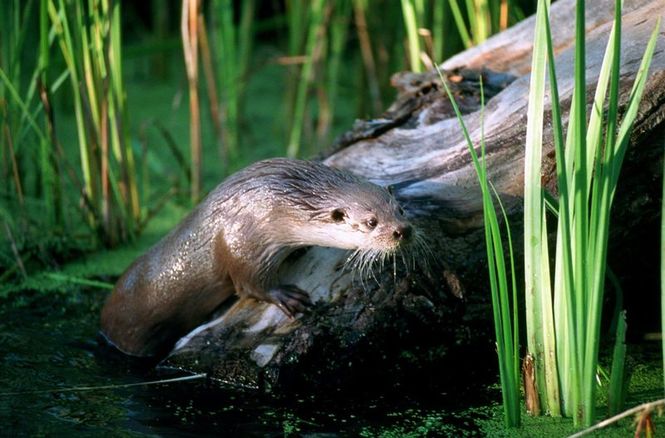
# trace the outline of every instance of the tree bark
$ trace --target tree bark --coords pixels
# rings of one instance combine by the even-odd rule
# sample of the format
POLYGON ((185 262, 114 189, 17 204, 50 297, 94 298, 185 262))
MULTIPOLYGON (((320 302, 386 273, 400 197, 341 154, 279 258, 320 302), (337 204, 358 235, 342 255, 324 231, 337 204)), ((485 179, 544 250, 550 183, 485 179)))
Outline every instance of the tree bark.
MULTIPOLYGON (((343 269, 347 252, 314 247, 285 266, 281 275, 285 284, 294 284, 310 292, 316 307, 296 320, 289 320, 276 307, 248 299, 236 301, 213 322, 197 329, 182 340, 162 365, 200 372, 227 383, 276 391, 297 388, 341 387, 394 381, 417 371, 431 372, 457 362, 460 356, 479 348, 494 353, 486 322, 490 318, 480 192, 463 136, 435 72, 421 74, 401 73, 392 77, 400 95, 380 119, 359 122, 336 141, 323 161, 332 166, 344 168, 383 185, 391 185, 414 224, 427 236, 432 255, 414 267, 399 260, 370 279, 359 279, 343 269)), ((463 109, 465 122, 475 145, 480 142, 479 78, 481 74, 488 99, 484 113, 484 136, 487 147, 489 176, 509 211, 514 238, 520 235, 526 117, 534 21, 532 17, 481 44, 450 59, 442 65, 463 109)), ((655 53, 614 207, 613 247, 632 248, 638 238, 657 222, 660 198, 659 176, 662 161, 665 105, 665 50, 661 36, 655 53), (630 209, 637 206, 639 215, 630 209)), ((664 1, 626 0, 624 8, 621 63, 621 109, 625 108, 635 74, 657 17, 665 15, 664 1)), ((559 0, 551 8, 560 96, 566 120, 571 100, 573 80, 574 0, 559 0)), ((611 25, 614 1, 604 0, 587 3, 587 102, 591 103, 611 25)), ((546 120, 543 182, 555 194, 555 168, 550 122, 546 120)), ((614 260, 633 266, 625 250, 614 260)), ((628 270, 618 274, 633 281, 639 276, 628 270)), ((514 243, 520 253, 520 241, 514 243)))

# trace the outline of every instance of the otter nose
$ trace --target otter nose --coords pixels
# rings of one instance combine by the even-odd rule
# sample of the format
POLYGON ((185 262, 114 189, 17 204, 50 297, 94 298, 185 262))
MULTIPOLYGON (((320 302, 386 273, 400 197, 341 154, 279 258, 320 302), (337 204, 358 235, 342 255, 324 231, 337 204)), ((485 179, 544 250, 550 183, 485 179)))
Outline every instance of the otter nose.
POLYGON ((407 225, 400 225, 395 229, 393 233, 393 237, 394 239, 399 241, 404 240, 408 240, 412 234, 412 230, 411 226, 407 225))

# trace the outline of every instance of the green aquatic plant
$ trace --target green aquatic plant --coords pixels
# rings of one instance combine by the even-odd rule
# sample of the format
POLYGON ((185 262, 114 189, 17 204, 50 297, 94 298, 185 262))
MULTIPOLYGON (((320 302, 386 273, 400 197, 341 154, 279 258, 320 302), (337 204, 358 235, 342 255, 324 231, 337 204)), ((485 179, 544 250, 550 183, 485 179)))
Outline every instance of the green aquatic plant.
MULTIPOLYGON (((359 42, 365 81, 368 91, 368 100, 373 114, 379 114, 383 108, 381 87, 380 82, 381 68, 379 63, 372 44, 372 40, 376 37, 369 28, 367 19, 371 18, 370 11, 370 6, 368 0, 352 0, 353 5, 355 26, 359 42)), ((381 38, 382 43, 385 38, 381 38)))
MULTIPOLYGON (((584 92, 574 92, 567 137, 564 139, 549 18, 549 4, 540 0, 537 13, 529 99, 525 165, 524 243, 525 247, 525 293, 528 357, 534 358, 537 399, 527 401, 536 414, 542 410, 558 417, 562 412, 574 417, 575 424, 591 424, 595 418, 595 392, 600 336, 599 327, 604 286, 610 211, 619 173, 655 46, 659 22, 648 43, 620 127, 618 110, 621 24, 621 3, 617 0, 614 25, 599 77, 593 111, 587 124, 584 92), (546 79, 548 75, 551 94, 552 121, 559 199, 553 199, 541 188, 541 170, 546 79), (550 274, 546 207, 554 210, 558 218, 555 275, 550 274), (609 85, 609 109, 604 123, 602 110, 609 85)), ((507 425, 519 424, 519 370, 514 267, 512 288, 508 287, 501 236, 484 162, 484 143, 481 135, 481 161, 477 155, 446 82, 441 78, 459 120, 481 185, 490 280, 505 419, 507 425), (512 300, 513 316, 509 312, 512 300)), ((625 318, 619 317, 617 325, 609 397, 611 409, 619 410, 624 396, 625 318)), ((575 90, 585 90, 584 4, 578 0, 576 10, 576 34, 574 74, 575 90)), ((511 241, 508 227, 508 245, 511 241)))
POLYGON ((190 116, 189 132, 190 160, 190 199, 193 204, 197 203, 201 198, 202 157, 201 124, 199 90, 199 59, 200 51, 199 46, 200 30, 202 24, 201 0, 183 0, 181 15, 181 33, 183 53, 187 78, 190 116))
POLYGON ((510 22, 511 16, 517 17, 517 22, 523 15, 521 10, 509 0, 465 0, 462 8, 457 0, 450 0, 449 5, 451 13, 453 17, 456 29, 460 36, 466 48, 482 43, 493 34, 506 29, 510 22))
POLYGON ((85 8, 82 2, 70 2, 63 0, 49 0, 41 5, 47 9, 65 66, 73 99, 79 148, 79 155, 83 181, 82 197, 87 211, 87 222, 107 244, 114 245, 134 238, 139 228, 141 212, 137 186, 133 151, 128 136, 128 117, 122 67, 120 12, 120 3, 109 0, 90 0, 85 8))
POLYGON ((408 53, 410 70, 414 72, 422 72, 420 56, 421 55, 420 40, 418 33, 419 23, 423 22, 424 7, 423 0, 401 0, 401 3, 405 26, 407 31, 408 53))
POLYGON ((221 153, 223 160, 236 160, 238 157, 241 139, 240 134, 242 118, 242 107, 246 94, 247 76, 251 59, 254 33, 254 19, 256 7, 255 0, 242 1, 241 6, 237 6, 228 0, 215 0, 211 5, 210 18, 215 50, 215 58, 218 74, 220 89, 222 138, 223 142, 221 153), (239 16, 239 22, 234 22, 234 14, 239 16))
MULTIPOLYGON (((556 365, 552 361, 555 357, 554 325, 552 307, 548 258, 547 232, 545 204, 541 184, 541 173, 545 84, 546 58, 547 48, 546 44, 547 10, 541 6, 537 11, 531 72, 531 81, 527 114, 528 121, 526 134, 524 192, 524 254, 526 326, 527 330, 527 351, 534 359, 536 383, 537 388, 545 388, 538 398, 541 404, 554 415, 560 415, 559 406, 559 389, 556 365)), ((528 401, 527 405, 537 413, 541 410, 535 401, 528 401)))
POLYGON ((481 125, 480 158, 478 156, 457 104, 440 70, 436 68, 463 133, 479 182, 482 197, 484 226, 492 304, 503 404, 504 418, 505 425, 511 427, 520 426, 520 366, 519 343, 519 323, 516 279, 513 247, 508 218, 498 195, 487 176, 487 169, 482 117, 484 109, 484 96, 481 77, 481 125), (500 208, 507 235, 509 267, 506 263, 506 258, 502 234, 494 199, 500 208))
MULTIPOLYGON (((590 425, 595 419, 595 395, 603 292, 605 286, 609 217, 621 167, 655 47, 659 21, 648 43, 620 125, 618 112, 621 28, 621 2, 616 0, 614 25, 599 77, 592 113, 587 126, 586 103, 584 1, 577 1, 573 103, 569 115, 568 136, 564 139, 551 34, 548 18, 549 6, 545 0, 540 0, 538 7, 530 97, 525 166, 525 229, 525 272, 527 288, 527 339, 542 339, 528 344, 529 352, 536 358, 539 399, 547 402, 545 409, 556 416, 560 410, 574 418, 576 424, 590 425), (545 69, 547 63, 551 93, 552 121, 559 191, 556 259, 553 297, 548 260, 546 224, 543 206, 545 196, 539 182, 540 155, 543 121, 545 69), (603 107, 609 81, 609 108, 604 122, 603 107)), ((617 373, 612 379, 610 399, 620 400, 622 363, 613 363, 612 371, 617 373)), ((619 324, 617 343, 625 336, 625 325, 619 324)), ((624 355, 619 348, 615 352, 616 361, 622 362, 624 355)))
MULTIPOLYGON (((120 3, 107 0, 80 2, 58 0, 10 1, 0 12, 4 30, 0 55, 0 148, 11 164, 11 173, 1 171, 10 183, 3 187, 3 205, 13 209, 18 220, 13 223, 13 236, 17 236, 15 246, 28 248, 76 232, 85 224, 97 241, 112 246, 132 239, 138 231, 142 214, 136 179, 133 151, 128 136, 128 117, 122 67, 120 36, 120 3), (54 104, 57 98, 73 104, 77 139, 71 144, 79 146, 77 152, 62 140, 54 104), (31 35, 29 31, 38 22, 38 33, 31 35), (36 51, 25 50, 29 43, 35 43, 36 51)), ((19 265, 23 255, 19 254, 14 257, 19 265)), ((81 246, 90 247, 87 241, 81 246)))
POLYGON ((28 59, 24 54, 29 42, 32 15, 35 9, 35 1, 23 2, 15 0, 6 2, 0 10, 0 24, 4 30, 0 40, 0 154, 3 158, 0 174, 0 178, 6 182, 0 190, 3 197, 18 210, 17 216, 25 215, 29 198, 43 196, 41 223, 48 229, 62 229, 64 222, 62 191, 52 127, 52 110, 49 106, 44 112, 43 102, 48 102, 49 96, 56 91, 62 82, 62 76, 51 84, 47 80, 46 73, 49 62, 49 32, 51 28, 44 1, 39 2, 39 48, 36 59, 28 59))
POLYGON ((326 97, 319 100, 320 110, 318 128, 318 140, 322 142, 326 141, 332 126, 334 115, 335 117, 339 95, 339 79, 342 71, 343 59, 351 19, 352 7, 352 0, 340 0, 335 3, 330 20, 329 35, 329 47, 327 51, 328 55, 325 85, 322 80, 323 92, 318 94, 326 97))
POLYGON ((425 2, 421 0, 401 0, 402 13, 405 30, 408 64, 411 71, 420 72, 424 68, 431 69, 434 60, 442 60, 447 55, 457 52, 460 41, 464 48, 468 48, 481 43, 494 34, 506 29, 510 24, 524 17, 521 9, 513 2, 506 0, 465 0, 461 6, 459 0, 425 2))
POLYGON ((300 72, 294 107, 293 121, 291 128, 287 150, 287 156, 294 157, 298 156, 300 150, 301 138, 305 117, 306 101, 313 77, 316 58, 320 56, 320 39, 324 30, 324 7, 325 5, 323 0, 314 0, 310 3, 308 16, 305 49, 305 58, 300 72))

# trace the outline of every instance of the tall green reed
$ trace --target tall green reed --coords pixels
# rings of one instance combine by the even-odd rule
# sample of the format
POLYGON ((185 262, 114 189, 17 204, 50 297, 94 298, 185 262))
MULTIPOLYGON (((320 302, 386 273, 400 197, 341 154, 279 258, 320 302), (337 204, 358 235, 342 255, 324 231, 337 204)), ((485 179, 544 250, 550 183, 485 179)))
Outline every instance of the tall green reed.
POLYGON ((484 96, 481 77, 481 120, 480 160, 466 127, 460 111, 443 75, 437 68, 442 83, 454 110, 465 139, 478 178, 482 196, 484 226, 493 313, 504 413, 504 423, 509 427, 520 426, 520 367, 519 344, 519 326, 517 288, 512 240, 508 218, 498 194, 488 178, 487 171, 483 126, 484 96), (508 245, 509 269, 506 264, 504 244, 494 199, 500 208, 506 229, 508 245))
POLYGON ((222 124, 222 137, 223 143, 221 151, 222 161, 236 159, 239 153, 241 124, 242 104, 245 98, 247 77, 252 53, 254 20, 256 5, 255 0, 244 1, 240 7, 240 12, 236 11, 237 6, 230 0, 215 0, 211 5, 211 25, 215 47, 215 59, 218 70, 222 108, 221 114, 222 124), (239 15, 239 22, 235 24, 234 15, 239 15))
POLYGON ((46 0, 40 0, 39 15, 39 51, 37 68, 40 99, 45 113, 45 130, 48 138, 44 137, 40 139, 40 161, 39 168, 41 169, 42 193, 46 210, 47 228, 62 228, 64 214, 63 210, 61 181, 56 156, 56 150, 57 141, 55 129, 55 119, 51 105, 48 73, 50 58, 50 49, 49 32, 51 28, 48 15, 48 5, 46 0))
POLYGON ((423 23, 424 5, 422 0, 402 0, 401 3, 404 19, 405 26, 407 31, 408 51, 410 70, 414 72, 418 72, 422 71, 421 66, 421 55, 420 38, 418 34, 419 23, 423 23))
POLYGON ((234 21, 235 5, 229 0, 216 0, 210 3, 209 17, 212 37, 212 43, 209 38, 200 0, 182 0, 181 35, 188 82, 190 114, 191 199, 194 203, 201 197, 201 176, 202 172, 201 113, 199 58, 202 65, 207 87, 207 94, 212 122, 218 142, 222 173, 226 171, 229 161, 234 161, 238 158, 240 140, 242 104, 245 97, 246 81, 252 51, 255 4, 254 0, 242 2, 239 24, 234 21))
MULTIPOLYGON (((384 110, 383 102, 394 92, 387 85, 393 72, 407 68, 416 71, 432 68, 434 59, 441 60, 445 54, 454 54, 459 48, 459 39, 448 35, 454 31, 448 1, 401 0, 399 4, 387 1, 371 0, 345 0, 336 2, 289 0, 285 2, 288 41, 287 58, 282 58, 289 70, 289 84, 285 92, 287 126, 289 130, 287 153, 292 156, 302 153, 300 145, 314 142, 325 143, 335 114, 334 100, 336 95, 340 60, 355 48, 348 45, 346 27, 352 12, 356 33, 357 47, 362 63, 359 67, 361 81, 356 85, 359 98, 358 112, 360 117, 377 116, 384 110), (382 8, 382 14, 373 14, 373 8, 382 8), (317 125, 315 140, 312 134, 312 125, 317 125)), ((478 5, 467 10, 476 15, 478 9, 499 24, 490 31, 495 32, 508 26, 508 11, 512 20, 521 13, 519 8, 505 0, 477 0, 478 5)))
MULTIPOLYGON (((292 122, 287 149, 287 155, 291 157, 298 156, 300 149, 302 132, 305 121, 306 100, 309 92, 314 75, 314 65, 321 52, 321 47, 320 43, 325 30, 324 21, 325 2, 322 0, 314 0, 310 2, 305 45, 305 58, 299 76, 293 111, 293 124, 292 122)), ((298 25, 302 25, 302 22, 298 21, 298 25)))
MULTIPOLYGON (((524 245, 525 299, 528 353, 534 357, 536 388, 546 388, 538 398, 544 409, 550 411, 552 415, 560 415, 559 402, 559 391, 555 358, 555 341, 548 258, 546 214, 541 184, 542 138, 543 112, 544 108, 546 59, 546 32, 547 12, 545 8, 539 8, 537 12, 532 60, 531 81, 527 114, 528 122, 526 135, 524 189, 524 245)), ((526 403, 537 415, 542 408, 533 400, 526 403)))
MULTIPOLYGON (((5 31, 0 36, 0 64, 2 79, 0 83, 0 153, 3 158, 2 163, 2 178, 6 183, 2 190, 6 190, 5 196, 12 196, 17 200, 19 205, 24 205, 24 188, 26 184, 22 163, 25 153, 17 134, 29 112, 25 102, 31 100, 34 95, 34 87, 28 89, 25 93, 21 93, 22 86, 21 79, 22 68, 21 56, 28 27, 27 18, 29 12, 34 6, 34 2, 29 2, 22 12, 21 1, 15 0, 6 4, 0 10, 0 24, 5 31)), ((33 126, 38 126, 32 118, 33 126)))
MULTIPOLYGON (((587 127, 586 103, 584 3, 578 0, 576 8, 576 31, 573 104, 569 114, 568 136, 564 139, 550 27, 547 19, 549 6, 544 0, 539 0, 534 48, 534 64, 529 105, 528 136, 525 167, 525 197, 525 271, 527 288, 535 299, 527 300, 527 337, 546 339, 553 343, 554 349, 539 349, 541 345, 529 343, 529 351, 541 365, 538 380, 540 399, 547 401, 547 409, 555 416, 561 407, 565 413, 573 416, 576 424, 590 425, 595 420, 595 392, 603 292, 605 283, 610 211, 619 173, 646 80, 647 71, 653 54, 659 22, 647 45, 620 128, 618 123, 619 79, 621 27, 621 1, 616 0, 614 26, 600 73, 592 113, 587 127), (548 73, 552 99, 552 120, 559 191, 556 258, 553 304, 549 279, 549 264, 538 264, 537 257, 547 260, 547 236, 545 226, 538 232, 535 224, 544 223, 543 192, 537 176, 541 143, 545 72, 544 67, 546 61, 549 67, 548 73), (603 133, 604 103, 609 79, 610 86, 606 128, 603 133), (553 315, 555 330, 549 323, 553 315), (561 387, 553 385, 556 378, 561 387)), ((624 336, 625 326, 619 323, 617 342, 624 336)), ((623 364, 615 363, 612 368, 618 374, 623 372, 623 364)), ((623 387, 620 378, 610 386, 616 391, 623 387)), ((619 348, 615 349, 617 360, 624 360, 619 348)), ((610 398, 618 399, 620 394, 610 394, 610 398)))
MULTIPOLYGON (((310 143, 322 144, 329 141, 329 136, 336 113, 336 105, 339 93, 339 83, 344 77, 343 67, 351 64, 343 61, 349 56, 348 40, 349 26, 353 17, 357 34, 363 69, 362 76, 367 86, 360 93, 368 96, 367 100, 372 114, 379 114, 383 109, 377 59, 371 39, 367 13, 369 2, 365 0, 342 0, 335 2, 318 1, 310 2, 299 2, 295 0, 286 2, 288 22, 288 57, 281 59, 289 65, 289 86, 286 91, 286 106, 291 109, 292 115, 287 123, 289 131, 287 154, 292 157, 302 153, 301 144, 310 143)), ((317 149, 309 149, 309 154, 317 149)))
POLYGON ((282 61, 287 71, 286 86, 284 92, 284 107, 286 110, 284 116, 284 125, 288 128, 285 137, 285 141, 288 145, 289 128, 295 124, 293 114, 299 80, 299 66, 304 58, 301 53, 304 51, 309 10, 308 3, 303 0, 285 0, 286 31, 287 35, 286 50, 287 61, 282 61))
POLYGON ((382 97, 379 75, 379 66, 376 60, 375 51, 372 44, 371 37, 371 32, 368 22, 368 16, 369 2, 366 0, 353 0, 354 19, 361 53, 362 65, 364 68, 364 76, 368 91, 371 111, 375 114, 379 114, 383 108, 382 97))
POLYGON ((507 28, 509 24, 509 18, 514 8, 519 15, 519 9, 507 0, 465 0, 462 8, 458 0, 450 0, 449 4, 456 28, 466 48, 479 44, 487 39, 491 35, 507 28))
POLYGON ((197 24, 198 37, 200 45, 201 58, 207 91, 207 99, 209 104, 210 116, 216 139, 221 163, 220 166, 222 173, 226 173, 228 154, 225 129, 225 125, 222 124, 222 115, 218 93, 217 79, 215 71, 213 56, 207 28, 203 14, 199 14, 197 24))
POLYGON ((434 10, 432 16, 432 59, 435 61, 444 59, 444 39, 446 24, 446 2, 443 0, 433 0, 433 6, 434 10))
POLYGON ((181 29, 182 42, 188 85, 190 120, 190 195, 192 203, 197 203, 201 195, 202 154, 199 88, 199 29, 201 10, 201 0, 182 0, 181 29))
POLYGON ((319 99, 320 107, 319 122, 317 132, 317 137, 320 142, 325 142, 330 132, 334 117, 339 94, 338 87, 342 64, 348 32, 349 25, 351 20, 352 0, 341 0, 336 2, 331 13, 327 57, 327 62, 325 87, 318 95, 324 97, 319 99))
POLYGON ((83 184, 81 195, 87 208, 87 222, 107 245, 114 245, 134 237, 140 225, 141 211, 139 201, 133 152, 128 136, 128 118, 122 70, 120 11, 120 3, 109 0, 89 0, 85 6, 83 2, 59 0, 49 0, 46 5, 66 69, 73 99, 83 184))
POLYGON ((39 188, 30 195, 44 206, 40 221, 43 231, 61 230, 65 223, 63 190, 66 179, 81 197, 85 222, 95 233, 99 240, 108 245, 114 245, 132 238, 139 228, 141 212, 135 178, 133 154, 127 136, 126 98, 122 78, 119 3, 102 0, 91 0, 87 3, 58 0, 39 0, 37 20, 39 24, 38 49, 34 61, 22 49, 27 29, 31 28, 35 2, 12 2, 11 7, 2 9, 2 18, 9 38, 2 38, 5 55, 0 63, 0 92, 3 109, 1 118, 3 150, 14 164, 14 182, 20 203, 24 183, 36 177, 39 188), (81 178, 74 170, 58 141, 52 97, 67 90, 72 95, 78 140, 81 178), (59 54, 51 52, 54 43, 60 48, 59 54), (28 66, 28 74, 21 70, 22 63, 28 66), (37 142, 33 142, 29 135, 37 136, 37 142))
POLYGON ((508 18, 523 15, 519 8, 506 0, 464 0, 464 7, 460 7, 458 0, 425 2, 421 0, 401 0, 403 19, 407 40, 407 52, 410 70, 416 72, 422 71, 423 67, 431 70, 434 60, 441 60, 448 54, 453 54, 457 49, 459 38, 465 48, 480 44, 493 34, 506 29, 514 20, 508 18))

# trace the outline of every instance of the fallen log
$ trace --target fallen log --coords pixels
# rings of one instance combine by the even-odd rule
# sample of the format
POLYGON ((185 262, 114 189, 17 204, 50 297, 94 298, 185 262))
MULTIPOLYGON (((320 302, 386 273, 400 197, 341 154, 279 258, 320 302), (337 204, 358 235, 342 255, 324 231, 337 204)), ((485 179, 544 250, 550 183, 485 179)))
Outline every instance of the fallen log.
MULTIPOLYGON (((410 218, 427 237, 432 255, 414 267, 400 260, 365 280, 344 269, 347 252, 314 247, 287 262, 279 275, 284 284, 295 284, 310 293, 316 307, 296 320, 290 320, 275 306, 246 299, 231 303, 217 318, 183 338, 162 365, 202 373, 225 383, 275 391, 298 388, 345 387, 398 381, 426 363, 435 349, 438 357, 432 361, 430 371, 459 361, 459 346, 482 342, 481 348, 492 354, 492 342, 485 331, 470 341, 474 320, 489 318, 481 201, 477 180, 462 134, 435 73, 400 73, 392 79, 399 92, 394 104, 377 120, 361 121, 334 143, 323 161, 332 166, 344 168, 383 185, 391 185, 410 218)), ((488 155, 489 176, 508 209, 515 235, 520 233, 523 183, 523 165, 530 59, 534 21, 532 17, 478 46, 454 57, 442 65, 463 108, 464 118, 474 143, 479 143, 481 134, 478 79, 481 74, 489 96, 484 113, 484 132, 488 155)), ((641 234, 657 224, 660 187, 657 181, 662 158, 665 105, 665 50, 661 39, 654 55, 644 99, 641 104, 615 204, 613 246, 636 248, 641 234), (639 207, 639 215, 630 212, 633 205, 639 207)), ((665 15, 665 1, 627 0, 624 8, 621 69, 621 108, 624 108, 647 40, 658 17, 665 15)), ((557 73, 565 119, 571 99, 573 80, 574 0, 561 0, 551 5, 552 25, 557 52, 557 73)), ((591 103, 612 20, 614 2, 603 0, 587 5, 587 103, 591 103)), ((551 128, 546 126, 543 180, 545 187, 556 193, 551 128)), ((628 260, 625 251, 616 258, 624 267, 636 264, 628 260)), ((634 270, 617 270, 626 278, 637 278, 634 270)))

